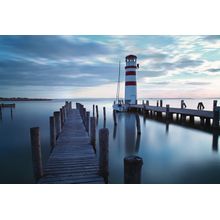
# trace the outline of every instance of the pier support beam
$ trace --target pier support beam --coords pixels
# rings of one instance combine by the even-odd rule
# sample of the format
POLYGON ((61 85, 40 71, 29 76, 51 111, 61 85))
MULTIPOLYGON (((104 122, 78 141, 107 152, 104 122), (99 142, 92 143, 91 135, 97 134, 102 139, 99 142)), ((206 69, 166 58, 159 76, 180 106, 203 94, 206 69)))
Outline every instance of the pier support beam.
POLYGON ((98 105, 96 105, 96 114, 97 120, 99 116, 98 105))
POLYGON ((190 115, 190 123, 193 124, 194 124, 194 116, 192 115, 190 115))
POLYGON ((140 135, 141 133, 140 120, 139 115, 137 114, 135 114, 136 120, 137 134, 140 135))
POLYGON ((160 107, 163 107, 163 100, 160 100, 160 107))
POLYGON ((219 115, 220 111, 220 107, 215 107, 214 111, 213 112, 213 128, 215 128, 215 129, 219 128, 219 119, 220 119, 219 115))
POLYGON ((38 127, 32 127, 34 128, 30 128, 31 143, 32 151, 32 155, 33 167, 35 179, 36 181, 42 177, 43 175, 42 157, 41 152, 40 135, 40 128, 38 127))
POLYGON ((129 156, 124 158, 124 183, 127 184, 140 184, 141 182, 141 167, 142 169, 143 162, 142 158, 137 156, 129 156))
POLYGON ((116 111, 117 110, 113 110, 113 116, 114 124, 116 127, 117 124, 116 111))
POLYGON ((166 120, 170 120, 171 119, 170 106, 168 105, 166 105, 166 120))

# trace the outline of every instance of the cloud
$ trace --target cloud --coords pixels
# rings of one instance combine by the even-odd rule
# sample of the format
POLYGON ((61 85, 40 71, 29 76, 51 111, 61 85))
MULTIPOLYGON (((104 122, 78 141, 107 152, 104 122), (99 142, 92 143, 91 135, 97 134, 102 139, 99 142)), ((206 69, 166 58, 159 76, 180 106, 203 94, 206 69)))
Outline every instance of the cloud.
POLYGON ((208 72, 214 72, 215 73, 216 72, 220 72, 220 68, 210 68, 212 69, 207 69, 208 72))
POLYGON ((185 82, 186 85, 196 85, 194 86, 201 85, 209 85, 212 83, 208 82, 185 82))

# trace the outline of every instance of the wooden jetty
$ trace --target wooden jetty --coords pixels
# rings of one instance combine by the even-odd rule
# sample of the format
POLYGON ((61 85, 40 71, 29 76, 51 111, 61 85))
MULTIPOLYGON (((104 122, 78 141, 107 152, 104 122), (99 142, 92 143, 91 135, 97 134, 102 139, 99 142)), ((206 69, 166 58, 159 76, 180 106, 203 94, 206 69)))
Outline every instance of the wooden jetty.
POLYGON ((11 104, 0 103, 0 108, 15 108, 15 103, 11 104))
MULTIPOLYGON (((65 184, 69 183, 82 184, 80 183, 92 184, 105 183, 104 178, 99 175, 99 161, 95 154, 93 147, 91 144, 91 140, 88 134, 88 121, 90 121, 86 118, 86 113, 85 109, 79 108, 79 102, 76 109, 72 109, 67 102, 63 109, 60 111, 63 116, 60 123, 64 122, 61 130, 55 144, 53 140, 53 144, 54 146, 51 153, 46 165, 42 172, 42 176, 38 178, 37 183, 44 184, 50 184, 54 183, 65 184)), ((57 130, 53 127, 51 133, 54 140, 54 132, 57 130)), ((54 117, 50 117, 51 125, 57 124, 51 119, 54 117)), ((32 147, 33 149, 33 142, 32 147)))
POLYGON ((196 117, 200 118, 201 124, 203 124, 210 125, 212 122, 212 127, 214 128, 218 128, 219 130, 220 109, 217 105, 217 101, 215 99, 213 102, 213 111, 202 110, 183 108, 173 108, 168 105, 167 104, 164 108, 162 105, 162 100, 160 101, 160 105, 159 107, 159 102, 157 102, 157 106, 150 106, 148 100, 145 105, 144 101, 142 104, 134 104, 130 105, 126 104, 121 104, 121 106, 129 112, 139 112, 144 114, 145 115, 155 115, 159 117, 165 116, 167 120, 172 119, 174 115, 175 115, 177 119, 179 119, 183 121, 186 121, 188 116, 190 122, 194 123, 195 117, 196 117))

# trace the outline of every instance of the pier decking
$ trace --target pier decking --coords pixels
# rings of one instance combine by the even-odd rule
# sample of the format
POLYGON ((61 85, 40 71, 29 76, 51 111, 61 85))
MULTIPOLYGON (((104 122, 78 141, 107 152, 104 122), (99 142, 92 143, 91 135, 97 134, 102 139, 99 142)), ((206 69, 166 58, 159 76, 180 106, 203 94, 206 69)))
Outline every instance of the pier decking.
POLYGON ((43 177, 38 180, 38 183, 73 183, 77 184, 86 183, 90 184, 93 183, 97 184, 100 183, 104 183, 104 179, 98 174, 99 167, 98 160, 96 156, 92 146, 90 143, 90 138, 87 131, 84 125, 78 109, 71 109, 65 122, 61 132, 58 137, 56 144, 49 158, 46 166, 43 171, 43 177))

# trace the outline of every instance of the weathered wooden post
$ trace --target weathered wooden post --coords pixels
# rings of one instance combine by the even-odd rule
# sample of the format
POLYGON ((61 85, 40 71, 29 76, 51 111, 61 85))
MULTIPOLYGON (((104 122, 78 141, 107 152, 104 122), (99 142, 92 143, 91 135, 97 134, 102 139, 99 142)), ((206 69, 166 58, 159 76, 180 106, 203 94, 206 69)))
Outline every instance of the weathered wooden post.
POLYGON ((91 143, 93 146, 94 148, 96 144, 96 121, 95 117, 90 117, 90 133, 91 143))
POLYGON ((103 107, 103 119, 106 120, 106 109, 107 108, 103 107))
POLYGON ((10 110, 11 116, 11 120, 13 120, 13 110, 11 106, 10 110))
POLYGON ((217 108, 217 100, 213 100, 213 113, 215 109, 216 106, 217 108))
POLYGON ((139 115, 137 114, 135 114, 136 120, 137 134, 140 135, 141 133, 140 120, 139 115))
POLYGON ((183 102, 184 104, 184 100, 181 100, 181 109, 183 109, 183 104, 184 106, 183 102))
POLYGON ((159 101, 157 99, 157 107, 159 107, 159 101))
POLYGON ((213 114, 213 128, 218 128, 219 126, 219 118, 220 120, 219 115, 220 111, 220 107, 215 107, 213 114))
POLYGON ((149 106, 149 100, 147 100, 146 103, 147 106, 149 106))
POLYGON ((169 120, 170 118, 170 106, 168 105, 166 105, 166 119, 169 120))
POLYGON ((109 143, 109 130, 107 128, 103 128, 99 130, 99 174, 104 177, 106 183, 108 182, 107 178, 108 178, 109 171, 108 167, 109 163, 108 161, 109 143))
POLYGON ((141 170, 143 163, 143 161, 141 157, 135 156, 129 156, 124 158, 124 183, 127 184, 140 184, 141 182, 141 170))
POLYGON ((53 150, 54 146, 55 148, 56 142, 56 131, 55 120, 54 116, 51 116, 49 120, 50 122, 50 144, 53 150))
POLYGON ((93 103, 93 117, 95 117, 95 105, 93 103))
POLYGON ((64 118, 62 108, 60 108, 60 114, 61 126, 61 130, 64 124, 64 118))
POLYGON ((117 124, 116 111, 117 110, 113 110, 113 115, 114 123, 115 127, 117 124))
POLYGON ((56 139, 58 137, 61 131, 61 124, 60 117, 60 113, 61 112, 57 111, 55 112, 54 113, 55 122, 56 132, 56 139))
POLYGON ((160 100, 160 107, 163 107, 163 100, 160 100))
POLYGON ((99 114, 98 109, 98 105, 96 105, 96 116, 98 120, 99 114))
POLYGON ((86 113, 86 129, 88 133, 89 136, 89 123, 90 117, 90 113, 88 110, 86 113))
POLYGON ((41 153, 40 135, 40 128, 38 127, 32 127, 34 128, 30 128, 31 143, 32 151, 32 155, 33 167, 35 179, 36 181, 43 176, 42 156, 41 153))
POLYGON ((70 110, 72 109, 72 101, 69 102, 70 110))

